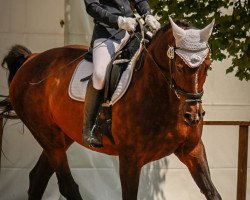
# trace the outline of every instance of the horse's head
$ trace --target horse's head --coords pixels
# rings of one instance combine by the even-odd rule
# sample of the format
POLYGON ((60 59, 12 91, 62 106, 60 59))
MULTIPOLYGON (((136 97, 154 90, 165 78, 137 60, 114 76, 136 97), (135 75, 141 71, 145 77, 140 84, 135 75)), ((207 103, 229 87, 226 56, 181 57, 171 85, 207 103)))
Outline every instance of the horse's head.
POLYGON ((165 76, 172 90, 177 96, 181 102, 184 120, 190 125, 196 125, 203 117, 205 113, 203 109, 201 100, 203 93, 203 88, 210 62, 208 40, 212 32, 214 21, 202 30, 200 30, 193 28, 186 23, 177 22, 177 25, 170 17, 171 28, 170 26, 160 31, 158 40, 155 43, 154 50, 151 51, 155 61, 165 76))

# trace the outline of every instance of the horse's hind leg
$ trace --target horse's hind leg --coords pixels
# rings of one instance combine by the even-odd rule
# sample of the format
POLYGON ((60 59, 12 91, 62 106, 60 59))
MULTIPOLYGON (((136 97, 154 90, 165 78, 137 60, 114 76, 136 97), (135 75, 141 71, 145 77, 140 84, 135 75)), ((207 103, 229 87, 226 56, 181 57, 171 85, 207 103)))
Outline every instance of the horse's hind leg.
POLYGON ((76 183, 73 178, 69 167, 66 153, 65 149, 61 148, 57 148, 49 151, 47 150, 46 154, 48 155, 48 158, 51 165, 54 169, 55 170, 58 181, 60 193, 68 200, 82 200, 82 198, 80 194, 78 185, 76 183))
POLYGON ((184 154, 182 150, 181 150, 175 153, 181 161, 187 166, 193 178, 203 194, 205 195, 207 200, 220 200, 222 199, 212 182, 210 175, 210 173, 207 160, 204 146, 201 140, 196 147, 189 153, 188 154, 184 154))
POLYGON ((30 173, 30 186, 28 192, 29 200, 38 200, 42 199, 43 194, 45 190, 49 180, 53 173, 56 172, 57 177, 60 191, 67 199, 78 200, 82 200, 78 187, 78 186, 74 181, 69 168, 66 155, 66 151, 73 141, 66 137, 64 148, 56 149, 44 150, 41 155, 37 163, 30 173))
POLYGON ((50 178, 54 172, 54 170, 49 163, 48 159, 44 152, 44 150, 35 166, 32 170, 29 175, 29 181, 30 179, 29 185, 30 183, 28 192, 29 200, 38 200, 42 199, 42 197, 47 185, 50 178))

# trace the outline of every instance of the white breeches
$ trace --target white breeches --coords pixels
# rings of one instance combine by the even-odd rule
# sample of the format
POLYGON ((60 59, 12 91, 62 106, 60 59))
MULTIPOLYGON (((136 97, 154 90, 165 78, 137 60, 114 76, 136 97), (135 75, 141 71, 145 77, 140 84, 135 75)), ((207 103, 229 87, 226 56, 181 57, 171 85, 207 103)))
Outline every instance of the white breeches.
POLYGON ((112 58, 113 55, 124 46, 126 42, 129 38, 129 35, 126 31, 126 34, 124 38, 119 42, 111 39, 101 38, 94 41, 93 58, 94 69, 92 78, 93 82, 93 87, 98 90, 99 90, 103 89, 105 80, 105 78, 107 67, 112 58))

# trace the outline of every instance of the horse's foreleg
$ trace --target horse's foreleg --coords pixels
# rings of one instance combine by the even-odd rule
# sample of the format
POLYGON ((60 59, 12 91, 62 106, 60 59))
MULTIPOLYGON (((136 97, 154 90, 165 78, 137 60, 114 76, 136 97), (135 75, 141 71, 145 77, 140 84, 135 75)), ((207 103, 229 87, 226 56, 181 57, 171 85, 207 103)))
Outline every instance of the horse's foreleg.
POLYGON ((207 160, 204 146, 201 140, 198 145, 188 154, 183 154, 183 151, 179 150, 181 151, 176 152, 176 154, 181 161, 187 166, 191 174, 201 191, 206 197, 207 200, 220 200, 222 199, 212 182, 210 175, 208 164, 207 160))
POLYGON ((136 160, 130 157, 119 155, 120 167, 120 177, 122 190, 122 194, 123 200, 136 200, 137 198, 138 188, 139 184, 139 180, 141 169, 141 167, 136 160))
POLYGON ((54 172, 54 170, 50 165, 47 157, 43 151, 38 161, 35 166, 32 170, 29 175, 29 188, 28 192, 29 200, 38 200, 42 199, 43 194, 47 186, 48 182, 50 178, 54 172))
POLYGON ((48 150, 47 149, 46 154, 48 157, 50 164, 54 169, 55 170, 58 181, 60 193, 68 200, 82 200, 82 198, 80 194, 78 185, 76 183, 73 178, 69 167, 66 153, 65 149, 61 148, 57 148, 59 149, 48 150))

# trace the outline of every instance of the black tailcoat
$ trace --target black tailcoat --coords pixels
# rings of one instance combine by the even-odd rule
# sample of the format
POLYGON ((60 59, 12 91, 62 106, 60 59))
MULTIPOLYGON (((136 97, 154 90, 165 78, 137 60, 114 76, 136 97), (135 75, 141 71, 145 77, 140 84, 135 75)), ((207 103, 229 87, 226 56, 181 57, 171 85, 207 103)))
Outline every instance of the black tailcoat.
MULTIPOLYGON (((94 27, 92 39, 92 44, 96 39, 103 38, 108 38, 110 37, 119 31, 118 22, 118 18, 119 16, 128 17, 134 17, 133 10, 132 12, 130 1, 128 0, 84 0, 86 6, 86 10, 88 14, 94 18, 95 27, 94 27)), ((131 1, 135 4, 135 7, 137 11, 140 15, 143 15, 147 13, 150 13, 150 8, 147 0, 135 0, 131 1)), ((115 35, 112 39, 119 40, 121 40, 125 35, 125 30, 121 30, 119 33, 115 35)))

